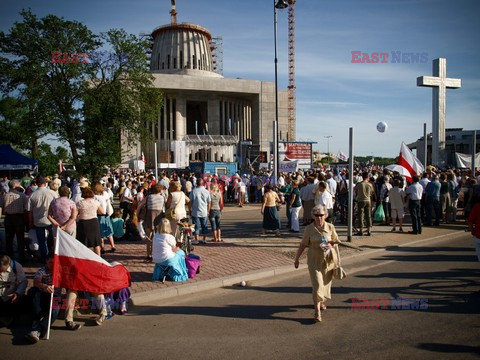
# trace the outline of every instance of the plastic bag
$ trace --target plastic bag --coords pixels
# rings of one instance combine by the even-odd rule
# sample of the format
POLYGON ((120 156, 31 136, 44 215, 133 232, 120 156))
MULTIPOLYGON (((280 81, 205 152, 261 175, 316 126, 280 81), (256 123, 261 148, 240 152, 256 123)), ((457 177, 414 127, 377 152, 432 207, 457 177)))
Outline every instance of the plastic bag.
POLYGON ((377 208, 374 214, 374 221, 377 222, 381 222, 385 221, 385 213, 383 207, 384 206, 380 203, 377 208))

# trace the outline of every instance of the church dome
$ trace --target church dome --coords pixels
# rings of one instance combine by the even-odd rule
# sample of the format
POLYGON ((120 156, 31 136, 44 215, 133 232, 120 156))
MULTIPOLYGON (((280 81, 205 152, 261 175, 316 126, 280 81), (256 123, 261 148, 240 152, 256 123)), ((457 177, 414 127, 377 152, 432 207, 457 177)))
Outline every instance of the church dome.
POLYGON ((153 42, 150 63, 150 70, 155 73, 170 73, 201 76, 222 77, 214 71, 211 47, 211 42, 212 36, 208 30, 198 25, 187 23, 176 24, 176 22, 171 24, 162 26, 155 28, 151 34, 153 42))

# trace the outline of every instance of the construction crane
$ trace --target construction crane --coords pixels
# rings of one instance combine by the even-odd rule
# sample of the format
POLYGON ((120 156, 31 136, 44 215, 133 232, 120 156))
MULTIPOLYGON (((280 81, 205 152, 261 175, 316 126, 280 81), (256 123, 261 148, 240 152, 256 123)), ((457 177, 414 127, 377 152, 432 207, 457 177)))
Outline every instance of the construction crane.
POLYGON ((171 4, 172 8, 170 12, 171 16, 171 24, 174 25, 177 23, 177 16, 175 0, 171 0, 171 4))
POLYGON ((288 127, 287 140, 294 141, 296 137, 296 96, 295 73, 295 22, 294 9, 296 0, 288 0, 289 7, 288 8, 288 75, 289 79, 288 92, 288 127))

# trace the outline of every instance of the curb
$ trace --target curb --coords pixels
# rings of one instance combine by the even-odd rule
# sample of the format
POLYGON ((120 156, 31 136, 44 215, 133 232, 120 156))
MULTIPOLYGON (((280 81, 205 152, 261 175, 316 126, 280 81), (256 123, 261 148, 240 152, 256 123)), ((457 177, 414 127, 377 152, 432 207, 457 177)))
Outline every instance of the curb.
POLYGON ((287 274, 291 272, 300 270, 307 269, 307 264, 301 264, 297 270, 291 265, 269 268, 233 275, 215 279, 200 281, 197 283, 189 283, 182 285, 180 285, 133 294, 130 299, 133 306, 143 305, 154 301, 205 291, 235 285, 243 281, 252 281, 287 274))
MULTIPOLYGON (((181 284, 174 286, 133 294, 130 299, 132 305, 136 306, 148 304, 150 305, 156 301, 179 296, 201 292, 231 286, 239 283, 242 281, 251 281, 274 277, 291 273, 295 271, 307 269, 307 264, 300 264, 299 268, 295 269, 292 265, 269 268, 228 276, 216 279, 205 280, 194 283, 181 284)), ((342 265, 346 270, 348 275, 353 274, 396 261, 397 260, 388 260, 365 266, 355 267, 350 267, 358 261, 375 254, 385 252, 387 246, 380 249, 364 250, 359 253, 347 255, 342 260, 342 265)), ((454 238, 465 233, 464 229, 447 234, 431 237, 426 239, 416 240, 398 245, 391 245, 399 248, 429 242, 447 237, 454 238)))

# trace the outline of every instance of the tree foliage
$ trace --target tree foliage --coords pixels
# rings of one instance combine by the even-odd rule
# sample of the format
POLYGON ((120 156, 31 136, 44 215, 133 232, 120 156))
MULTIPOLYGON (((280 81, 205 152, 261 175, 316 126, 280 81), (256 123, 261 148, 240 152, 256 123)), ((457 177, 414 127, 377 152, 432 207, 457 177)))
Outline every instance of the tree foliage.
POLYGON ((0 32, 0 89, 2 93, 0 104, 0 120, 7 130, 3 137, 7 139, 7 134, 17 134, 9 141, 18 147, 29 150, 34 158, 39 156, 39 142, 46 134, 51 134, 68 145, 75 166, 79 169, 93 173, 100 172, 104 165, 114 166, 120 162, 120 133, 124 134, 125 141, 130 142, 147 137, 148 123, 155 119, 161 106, 161 93, 153 87, 153 78, 147 68, 147 49, 149 44, 122 30, 111 30, 104 34, 96 35, 82 23, 63 19, 54 15, 38 18, 29 10, 22 10, 22 21, 15 23, 8 33, 0 32), (87 54, 84 60, 77 54, 87 54))
POLYGON ((84 165, 91 171, 97 172, 103 170, 97 166, 101 164, 111 166, 120 162, 121 145, 126 149, 130 144, 139 140, 145 140, 150 136, 147 131, 149 124, 156 120, 162 103, 161 91, 152 87, 153 78, 146 68, 147 61, 146 52, 148 43, 128 34, 123 30, 114 29, 102 35, 103 46, 112 48, 110 55, 105 56, 100 53, 94 61, 96 68, 97 77, 91 82, 86 94, 84 112, 86 128, 97 130, 84 133, 85 147, 84 165), (120 144, 120 138, 124 143, 120 144))

